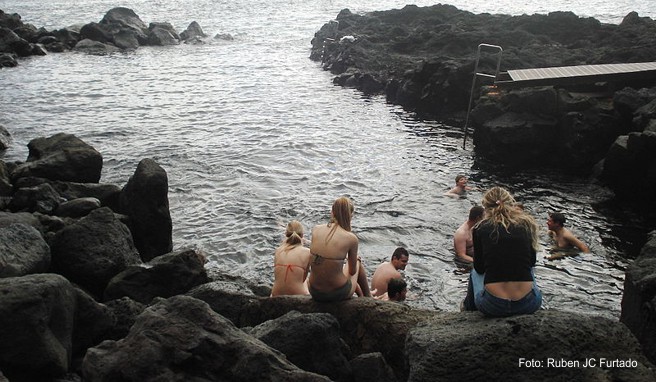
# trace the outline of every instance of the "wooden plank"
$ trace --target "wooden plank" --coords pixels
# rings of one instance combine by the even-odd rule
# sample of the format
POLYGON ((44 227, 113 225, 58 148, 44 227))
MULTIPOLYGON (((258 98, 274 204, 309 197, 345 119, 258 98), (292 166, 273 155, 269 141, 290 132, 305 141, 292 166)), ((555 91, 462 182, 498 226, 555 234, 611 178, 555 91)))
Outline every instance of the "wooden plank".
POLYGON ((571 66, 510 70, 507 71, 512 80, 516 82, 562 78, 567 78, 606 75, 622 74, 637 73, 645 71, 656 71, 656 62, 644 62, 642 63, 609 64, 571 66))

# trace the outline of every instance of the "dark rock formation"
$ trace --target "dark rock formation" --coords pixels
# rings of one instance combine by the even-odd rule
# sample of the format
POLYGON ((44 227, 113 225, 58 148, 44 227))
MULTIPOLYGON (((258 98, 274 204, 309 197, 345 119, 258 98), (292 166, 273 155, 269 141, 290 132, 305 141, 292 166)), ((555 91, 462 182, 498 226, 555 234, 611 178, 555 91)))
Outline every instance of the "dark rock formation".
POLYGON ((113 300, 126 296, 137 302, 148 304, 156 297, 169 297, 180 294, 184 294, 192 288, 208 282, 207 274, 204 268, 205 258, 203 254, 193 250, 183 250, 160 256, 141 266, 131 266, 112 278, 104 292, 104 300, 113 300))
MULTIPOLYGON (((656 32, 656 23, 648 18, 640 18, 636 13, 629 14, 621 25, 603 24, 592 18, 581 18, 570 12, 554 12, 547 15, 528 15, 514 16, 495 14, 476 14, 459 10, 453 6, 440 4, 429 7, 419 7, 412 5, 399 9, 356 15, 345 9, 332 21, 323 26, 314 36, 310 58, 322 61, 324 68, 340 76, 336 82, 344 84, 347 78, 354 78, 348 83, 362 90, 367 86, 377 92, 385 90, 388 101, 402 105, 408 109, 436 116, 440 119, 466 112, 477 48, 481 42, 503 46, 503 57, 501 70, 587 64, 655 61, 656 49, 649 36, 656 32), (367 84, 378 83, 375 87, 367 84)), ((496 61, 488 57, 482 57, 481 64, 483 69, 495 68, 496 61)))
POLYGON ((131 229, 135 244, 143 261, 148 261, 163 254, 169 253, 172 249, 172 223, 169 209, 168 194, 168 179, 165 170, 152 159, 143 159, 139 163, 135 172, 123 189, 120 196, 120 211, 131 218, 131 229))
POLYGON ((72 49, 96 55, 103 55, 126 50, 135 50, 141 46, 150 45, 166 46, 179 44, 181 40, 192 43, 202 43, 201 37, 206 37, 197 22, 191 22, 183 38, 177 33, 169 22, 154 22, 147 26, 132 9, 121 7, 117 7, 109 10, 100 22, 90 22, 72 30, 67 28, 51 31, 28 24, 22 22, 20 15, 16 14, 6 14, 0 9, 0 68, 18 66, 17 58, 35 55, 44 55, 48 52, 63 52, 72 49))
POLYGON ((339 335, 339 324, 335 317, 329 314, 322 313, 302 314, 296 311, 292 311, 278 318, 263 323, 248 331, 251 335, 284 354, 290 362, 304 370, 327 376, 332 380, 347 381, 351 379, 352 369, 347 357, 348 352, 339 335), (309 337, 313 341, 308 341, 309 337))
POLYGON ((68 371, 71 358, 75 311, 76 292, 72 285, 62 276, 51 274, 40 274, 20 277, 0 279, 0 352, 0 367, 11 380, 15 370, 21 370, 36 377, 61 375, 68 371))
POLYGON ((229 321, 212 311, 205 303, 190 297, 177 296, 160 302, 146 309, 137 319, 126 338, 119 341, 106 341, 88 350, 82 365, 83 379, 90 381, 122 380, 127 381, 153 381, 157 380, 178 381, 268 381, 272 380, 289 381, 330 381, 327 378, 301 370, 263 343, 239 330, 229 321))
POLYGON ((44 183, 33 187, 18 188, 13 195, 9 205, 10 210, 16 212, 24 211, 31 212, 37 212, 45 214, 53 214, 62 200, 61 196, 57 192, 49 183, 44 183))
POLYGON ((627 268, 624 285, 624 292, 622 298, 622 308, 620 320, 630 329, 642 345, 645 353, 652 362, 656 363, 656 231, 653 231, 649 240, 642 249, 639 257, 627 268))
POLYGON ((117 274, 124 270, 129 266, 140 263, 139 255, 134 245, 128 228, 116 218, 114 214, 109 208, 104 207, 93 211, 87 216, 57 232, 51 242, 52 263, 55 270, 69 279, 85 288, 95 296, 101 296, 109 281, 117 274))
POLYGON ((36 273, 41 273, 45 272, 49 269, 51 260, 50 249, 39 231, 29 225, 22 223, 18 223, 4 227, 0 226, 0 278, 20 276, 36 273))
POLYGON ((615 380, 647 381, 656 378, 653 367, 641 352, 637 341, 624 325, 601 317, 577 315, 554 311, 542 311, 535 314, 499 319, 487 319, 478 314, 453 313, 441 315, 418 325, 409 332, 406 344, 406 353, 409 369, 408 381, 446 380, 537 381, 569 380, 576 381, 615 380), (616 360, 628 361, 621 366, 612 366, 608 363, 616 360), (584 367, 585 362, 594 362, 594 367, 584 367), (578 362, 568 368, 564 362, 578 362))
POLYGON ((28 143, 29 154, 25 163, 18 166, 12 172, 12 179, 33 176, 56 180, 85 183, 97 183, 100 179, 102 167, 102 155, 88 144, 71 134, 60 133, 48 138, 40 138, 34 139, 28 143))
POLYGON ((196 21, 192 21, 184 31, 180 33, 180 38, 185 41, 194 38, 204 38, 208 36, 203 32, 203 31, 201 27, 196 21))
POLYGON ((360 355, 354 358, 350 361, 353 374, 353 380, 360 382, 396 382, 397 380, 393 370, 389 366, 383 356, 380 352, 374 352, 360 355))

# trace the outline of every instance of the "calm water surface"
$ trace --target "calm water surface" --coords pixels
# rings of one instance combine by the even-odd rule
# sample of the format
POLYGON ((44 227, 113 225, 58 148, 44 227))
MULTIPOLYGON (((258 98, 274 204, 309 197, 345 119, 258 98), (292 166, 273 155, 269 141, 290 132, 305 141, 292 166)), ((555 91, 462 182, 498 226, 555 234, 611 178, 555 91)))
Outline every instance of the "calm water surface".
MULTIPOLYGON (((509 188, 546 229, 546 212, 560 209, 568 214, 570 228, 591 246, 593 253, 548 263, 541 252, 536 273, 545 296, 545 307, 619 317, 624 270, 652 225, 623 211, 621 206, 606 202, 611 192, 584 179, 545 171, 507 173, 477 164, 470 146, 463 150, 461 128, 418 119, 378 97, 365 98, 355 91, 332 86, 332 77, 308 58, 311 38, 316 31, 345 7, 355 12, 401 8, 407 2, 390 0, 322 1, 228 1, 122 1, 146 22, 170 21, 179 32, 195 19, 208 34, 230 33, 235 41, 210 41, 205 45, 141 48, 135 52, 103 56, 67 53, 24 59, 17 68, 0 70, 0 122, 13 134, 14 144, 3 156, 6 161, 26 159, 28 140, 61 132, 74 133, 104 155, 103 181, 124 185, 141 158, 152 157, 167 170, 175 249, 190 247, 202 249, 209 255, 210 265, 266 283, 272 283, 272 255, 282 236, 282 227, 291 219, 301 220, 307 228, 327 221, 332 200, 346 194, 356 202, 354 230, 361 240, 361 252, 370 273, 379 262, 388 258, 396 246, 407 246, 412 256, 405 274, 410 284, 413 306, 454 311, 464 295, 466 278, 453 263, 452 235, 482 194, 477 191, 460 200, 442 197, 458 173, 465 173, 481 190, 499 184, 509 188)), ((566 10, 616 24, 633 9, 643 16, 655 17, 647 1, 553 1, 540 5, 527 1, 452 1, 455 6, 475 12, 522 14, 566 10)), ((0 10, 21 14, 23 21, 50 29, 100 20, 117 2, 94 0, 68 1, 0 0, 0 10)), ((431 1, 415 1, 418 6, 433 5, 431 1)))

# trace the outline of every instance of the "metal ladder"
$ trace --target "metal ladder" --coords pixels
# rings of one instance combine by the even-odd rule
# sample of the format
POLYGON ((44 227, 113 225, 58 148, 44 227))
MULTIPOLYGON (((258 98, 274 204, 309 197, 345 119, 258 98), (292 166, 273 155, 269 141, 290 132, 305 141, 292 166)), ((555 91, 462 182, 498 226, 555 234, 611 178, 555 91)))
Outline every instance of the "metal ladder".
POLYGON ((469 102, 464 129, 463 149, 465 149, 466 142, 468 134, 469 120, 471 110, 477 81, 477 78, 481 77, 496 80, 499 74, 501 59, 503 50, 501 46, 482 43, 478 45, 478 46, 472 83, 469 102), (479 72, 478 70, 481 53, 483 48, 497 51, 496 52, 497 58, 496 72, 493 74, 479 72))

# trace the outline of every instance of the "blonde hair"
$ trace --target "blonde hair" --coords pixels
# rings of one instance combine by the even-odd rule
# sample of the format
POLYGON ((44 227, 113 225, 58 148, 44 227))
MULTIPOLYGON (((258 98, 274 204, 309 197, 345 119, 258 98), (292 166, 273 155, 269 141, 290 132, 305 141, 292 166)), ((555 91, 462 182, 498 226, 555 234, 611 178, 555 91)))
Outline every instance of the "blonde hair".
POLYGON ((534 218, 517 207, 518 204, 510 193, 506 189, 496 186, 488 190, 484 195, 482 200, 482 204, 485 209, 485 214, 483 219, 476 225, 486 224, 490 224, 494 226, 493 234, 498 238, 498 230, 501 225, 507 232, 511 226, 518 226, 524 228, 531 238, 532 246, 534 250, 538 251, 539 247, 538 234, 539 228, 534 218))
POLYGON ((302 243, 304 231, 303 225, 297 220, 293 220, 288 223, 286 228, 285 237, 284 243, 286 247, 286 249, 290 249, 302 243))
POLYGON ((352 215, 354 211, 354 206, 352 202, 349 198, 345 197, 341 197, 336 199, 332 206, 332 215, 328 226, 331 226, 331 224, 336 223, 331 229, 329 233, 326 238, 326 242, 330 240, 334 234, 338 225, 342 228, 347 231, 351 231, 351 221, 352 215))

